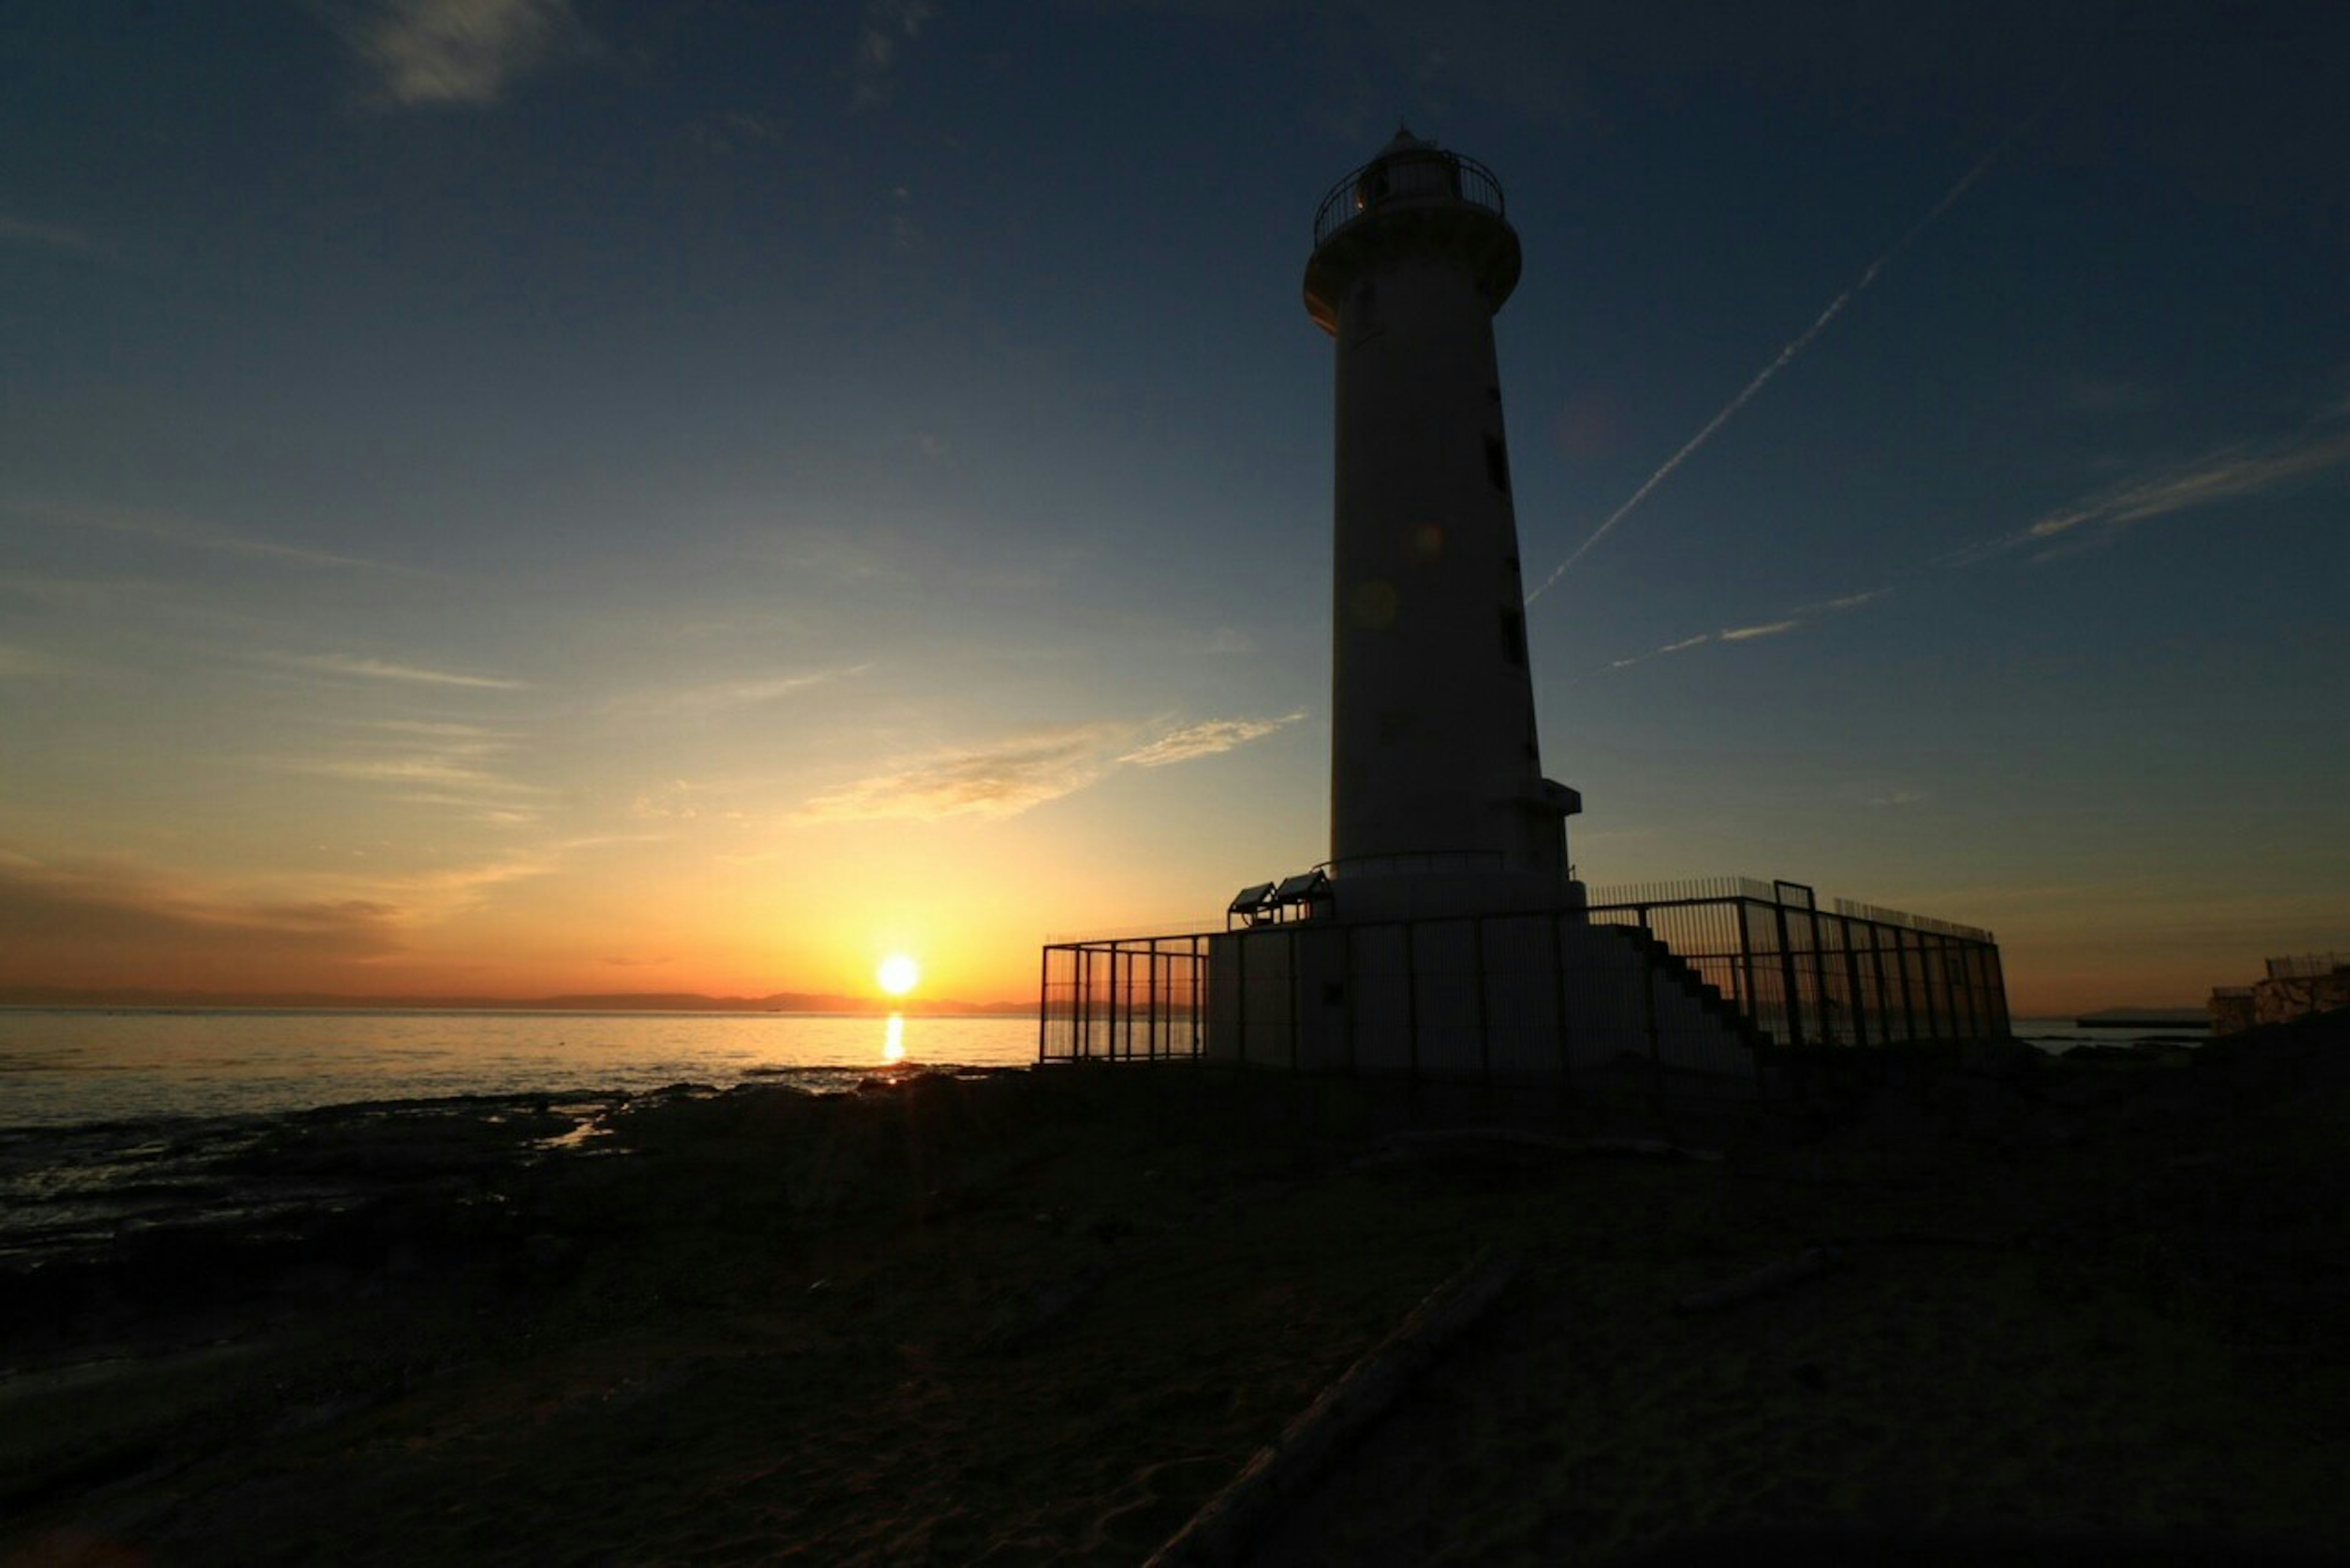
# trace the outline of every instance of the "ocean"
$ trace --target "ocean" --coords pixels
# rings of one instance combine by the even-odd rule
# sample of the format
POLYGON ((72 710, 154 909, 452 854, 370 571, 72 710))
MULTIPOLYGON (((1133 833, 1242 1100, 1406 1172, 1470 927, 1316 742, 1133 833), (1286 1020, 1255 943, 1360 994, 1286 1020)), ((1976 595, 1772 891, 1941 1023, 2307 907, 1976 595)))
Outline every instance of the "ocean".
MULTIPOLYGON (((253 1226, 365 1202, 388 1181, 442 1177, 493 1144, 540 1158, 564 1151, 594 1154, 605 1120, 631 1097, 689 1085, 717 1091, 756 1083, 816 1093, 851 1089, 883 1068, 1024 1067, 1036 1058, 1035 1018, 734 1013, 232 1010, 91 1010, 0 1008, 0 1269, 104 1251, 123 1238, 160 1226, 253 1226)), ((2085 1043, 2128 1044, 2144 1031, 2077 1029, 2070 1019, 2016 1020, 2016 1036, 2056 1054, 2085 1043)))
POLYGON ((0 1008, 0 1128, 32 1128, 171 1116, 206 1117, 295 1111, 352 1102, 535 1094, 635 1093, 687 1082, 724 1088, 765 1080, 816 1090, 845 1088, 878 1068, 892 1065, 1027 1065, 1036 1059, 1035 1018, 721 1013, 0 1008))
MULTIPOLYGON (((759 1080, 818 1091, 848 1087, 875 1069, 892 1065, 1024 1066, 1035 1061, 1036 1026, 1034 1018, 818 1014, 378 1011, 23 1009, 0 1009, 0 1128, 24 1129, 172 1116, 203 1117, 290 1112, 344 1103, 484 1096, 636 1093, 688 1082, 722 1089, 759 1080)), ((2127 1044, 2154 1031, 2077 1028, 2070 1018, 2016 1019, 2015 1035, 2054 1054, 2087 1043, 2127 1044)))
POLYGON ((91 1257, 156 1228, 224 1227, 241 1234, 348 1210, 404 1182, 456 1179, 498 1147, 525 1158, 595 1153, 603 1121, 629 1098, 681 1085, 768 1084, 811 1092, 848 1090, 883 1068, 1028 1065, 1036 1056, 1036 1023, 1032 1018, 708 1013, 0 1008, 0 1273, 71 1257, 91 1257))

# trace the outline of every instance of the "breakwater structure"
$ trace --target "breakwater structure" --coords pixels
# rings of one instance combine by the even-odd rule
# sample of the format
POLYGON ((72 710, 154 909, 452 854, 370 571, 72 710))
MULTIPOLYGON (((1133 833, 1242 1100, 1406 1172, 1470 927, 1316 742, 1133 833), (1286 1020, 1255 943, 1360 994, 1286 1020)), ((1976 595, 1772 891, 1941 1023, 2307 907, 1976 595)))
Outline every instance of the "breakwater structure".
POLYGON ((1180 930, 1055 939, 1042 950, 1038 1054, 1044 1063, 1197 1058, 1310 1070, 1500 1083, 1555 1083, 1627 1060, 1732 1089, 1758 1085, 1774 1054, 1823 1046, 2005 1037, 2009 1023, 1997 946, 1990 932, 1840 899, 1824 902, 1804 884, 1734 877, 1589 893, 1569 858, 1566 823, 1584 805, 1577 790, 1544 776, 1536 724, 1493 317, 1517 286, 1523 256, 1498 179, 1482 164, 1404 131, 1330 190, 1316 211, 1304 294, 1308 316, 1336 342, 1330 853, 1312 868, 1242 888, 1218 920, 1180 930))

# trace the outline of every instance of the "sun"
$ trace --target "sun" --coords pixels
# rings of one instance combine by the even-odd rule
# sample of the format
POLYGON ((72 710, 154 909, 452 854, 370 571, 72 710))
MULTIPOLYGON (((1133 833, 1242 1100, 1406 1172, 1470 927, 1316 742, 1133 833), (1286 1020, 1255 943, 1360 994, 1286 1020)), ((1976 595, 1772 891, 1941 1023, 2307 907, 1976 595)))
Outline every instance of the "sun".
POLYGON ((877 982, 882 992, 892 996, 904 996, 914 989, 920 979, 920 969, 914 960, 903 954, 894 954, 883 960, 877 971, 877 982))

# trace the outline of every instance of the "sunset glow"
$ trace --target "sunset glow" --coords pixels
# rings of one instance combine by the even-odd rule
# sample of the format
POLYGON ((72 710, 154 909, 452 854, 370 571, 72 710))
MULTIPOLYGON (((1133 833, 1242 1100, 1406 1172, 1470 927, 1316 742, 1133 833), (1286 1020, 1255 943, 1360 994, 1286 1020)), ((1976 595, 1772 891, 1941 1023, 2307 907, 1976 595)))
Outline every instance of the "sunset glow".
MULTIPOLYGON (((1413 7, 1257 7, 911 4, 667 9, 525 0, 142 7, 133 48, 104 8, 47 0, 0 119, 0 990, 19 1002, 164 992, 411 1000, 694 995, 823 1010, 1033 1003, 1048 939, 1213 922, 1236 890, 1328 856, 1332 603, 1406 625, 1414 606, 1384 580, 1332 599, 1332 348, 1298 297, 1318 196, 1408 121, 1498 171, 1525 273, 1496 324, 1541 759, 1586 802, 1571 842, 1592 889, 1740 873, 1995 930, 2015 1012, 2195 1002, 2277 955, 2350 941, 2350 866, 2337 802, 2350 748, 2311 696, 2350 682, 2336 586, 2350 565, 2350 316, 2339 302, 2342 7, 2293 6, 2305 38, 2199 6, 2035 11, 1960 5, 1929 26, 1889 6, 1828 57, 1785 7, 1719 7, 1695 48, 1664 13, 1512 5, 1432 33, 1413 7)), ((1414 522, 1413 560, 1452 560, 1460 522, 1414 522)))
POLYGON ((901 997, 912 992, 920 981, 920 969, 914 960, 903 954, 897 954, 885 959, 879 967, 876 977, 877 983, 881 991, 893 997, 901 997))

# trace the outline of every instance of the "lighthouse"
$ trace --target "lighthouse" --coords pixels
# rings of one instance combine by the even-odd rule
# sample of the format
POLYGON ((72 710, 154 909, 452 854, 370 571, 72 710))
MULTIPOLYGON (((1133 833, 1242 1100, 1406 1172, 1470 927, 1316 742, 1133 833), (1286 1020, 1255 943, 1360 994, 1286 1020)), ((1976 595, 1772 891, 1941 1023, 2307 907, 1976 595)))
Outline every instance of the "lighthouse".
POLYGON ((1579 1094, 1592 1083, 1703 1085, 1706 1093, 1753 1094, 1775 1046, 1933 1038, 2006 1019, 1990 935, 1857 906, 1822 907, 1808 886, 1734 878, 1627 890, 1593 908, 1568 859, 1566 819, 1582 808, 1578 792, 1545 777, 1537 732, 1494 319, 1521 278, 1521 245, 1490 170, 1404 130, 1320 202, 1303 286, 1308 316, 1334 341, 1333 649, 1328 858, 1307 869, 1243 886, 1225 908, 1222 928, 1049 942, 1040 975, 1039 1061, 1191 1059, 1319 1074, 1388 1075, 1420 1085, 1469 1085, 1579 1094))
POLYGON ((1544 778, 1539 751, 1503 401, 1492 321, 1520 278, 1521 251, 1497 179, 1481 164, 1404 130, 1330 191, 1318 208, 1304 291, 1310 318, 1335 339, 1334 634, 1329 871, 1336 913, 1348 919, 1581 907, 1581 889, 1570 879, 1565 819, 1581 808, 1577 792, 1544 778))

